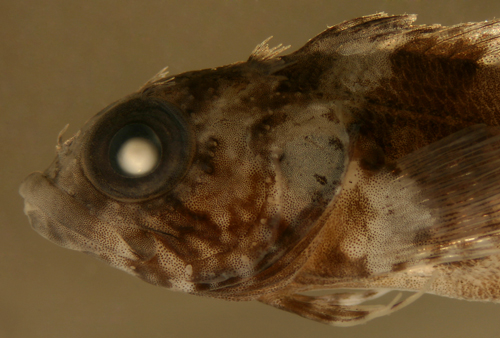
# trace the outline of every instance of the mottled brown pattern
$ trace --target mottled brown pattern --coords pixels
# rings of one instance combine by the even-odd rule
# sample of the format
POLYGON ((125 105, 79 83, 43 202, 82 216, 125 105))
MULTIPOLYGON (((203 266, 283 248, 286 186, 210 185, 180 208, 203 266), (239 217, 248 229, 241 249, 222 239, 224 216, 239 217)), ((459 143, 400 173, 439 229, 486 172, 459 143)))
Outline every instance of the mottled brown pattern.
POLYGON ((353 190, 342 193, 337 199, 334 209, 326 224, 321 234, 321 243, 317 248, 314 255, 302 269, 301 273, 307 275, 311 278, 315 276, 326 278, 343 279, 350 278, 354 276, 361 277, 366 277, 370 274, 366 269, 366 257, 361 257, 354 260, 342 245, 347 241, 356 241, 356 238, 359 233, 367 234, 367 226, 374 213, 368 200, 359 189, 355 188, 353 190))
POLYGON ((43 173, 30 174, 21 187, 26 213, 36 231, 57 244, 92 255, 147 282, 188 293, 231 300, 257 300, 314 320, 335 325, 354 325, 397 310, 415 299, 377 307, 359 305, 392 289, 426 292, 464 299, 500 302, 500 181, 500 119, 499 21, 465 24, 450 27, 413 25, 414 15, 389 16, 381 13, 351 20, 329 28, 292 54, 278 56, 286 47, 269 48, 266 41, 257 47, 246 62, 170 76, 162 71, 137 92, 109 106, 88 121, 74 137, 59 146, 56 161, 43 173), (130 125, 150 129, 159 141, 157 166, 141 176, 127 175, 111 150, 123 145, 112 144, 115 135, 130 125), (350 288, 355 290, 324 296, 305 296, 300 292, 327 288, 350 288))
MULTIPOLYGON (((368 103, 366 109, 371 124, 376 123, 386 128, 369 128, 376 134, 372 137, 384 148, 387 158, 396 159, 468 126, 479 123, 498 125, 498 114, 496 108, 500 103, 495 88, 500 89, 497 82, 492 80, 499 77, 498 68, 490 66, 479 66, 478 61, 487 53, 483 46, 470 45, 465 39, 454 39, 448 43, 438 41, 438 37, 418 38, 398 48, 390 57, 393 73, 398 75, 382 81, 380 86, 372 92, 367 94, 368 103), (488 105, 477 104, 481 102, 488 102, 488 105), (487 68, 484 72, 478 69, 487 68)), ((446 32, 451 36, 462 31, 458 28, 446 32)), ((429 33, 435 33, 434 29, 429 33)))

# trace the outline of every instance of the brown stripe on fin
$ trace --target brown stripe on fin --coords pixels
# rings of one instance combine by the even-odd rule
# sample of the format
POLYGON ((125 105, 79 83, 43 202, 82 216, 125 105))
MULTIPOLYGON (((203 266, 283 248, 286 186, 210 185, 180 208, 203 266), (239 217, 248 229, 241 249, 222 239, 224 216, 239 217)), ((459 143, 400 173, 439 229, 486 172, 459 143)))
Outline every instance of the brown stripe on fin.
POLYGON ((471 125, 477 124, 500 125, 500 98, 498 94, 500 77, 499 63, 500 59, 500 21, 467 23, 449 27, 433 26, 411 26, 411 31, 400 31, 393 39, 398 42, 395 49, 388 55, 390 66, 390 76, 371 80, 379 82, 377 88, 364 94, 365 103, 359 115, 360 120, 369 120, 374 130, 374 138, 385 147, 388 159, 395 159, 410 153, 422 146, 429 144, 471 125))

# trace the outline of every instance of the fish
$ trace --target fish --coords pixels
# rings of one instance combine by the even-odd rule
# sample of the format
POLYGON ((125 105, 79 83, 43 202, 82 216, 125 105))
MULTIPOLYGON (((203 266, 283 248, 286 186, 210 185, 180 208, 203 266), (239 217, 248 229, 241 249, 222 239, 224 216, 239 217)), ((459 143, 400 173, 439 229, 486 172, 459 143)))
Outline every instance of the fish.
POLYGON ((391 15, 379 13, 349 20, 326 29, 296 51, 283 56, 286 46, 269 47, 269 38, 257 46, 247 61, 170 76, 165 68, 134 93, 112 103, 87 121, 75 135, 63 142, 64 129, 57 138, 56 157, 47 170, 30 174, 20 186, 25 212, 33 228, 45 238, 65 248, 83 252, 152 284, 195 295, 235 301, 257 301, 329 325, 352 326, 397 311, 426 293, 473 301, 500 302, 500 20, 453 25, 413 25, 417 15, 391 15), (413 292, 404 300, 399 292, 388 304, 364 304, 394 290, 413 292))

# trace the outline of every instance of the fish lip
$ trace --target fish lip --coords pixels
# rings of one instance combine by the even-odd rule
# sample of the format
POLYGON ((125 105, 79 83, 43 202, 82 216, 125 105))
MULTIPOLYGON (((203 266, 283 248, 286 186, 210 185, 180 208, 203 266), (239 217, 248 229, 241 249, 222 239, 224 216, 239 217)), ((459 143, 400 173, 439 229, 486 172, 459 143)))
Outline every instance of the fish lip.
MULTIPOLYGON (((46 186, 49 185, 58 190, 42 172, 33 172, 24 179, 19 188, 19 194, 24 198, 24 213, 28 218, 30 224, 33 230, 46 239, 62 247, 67 247, 67 243, 61 239, 59 226, 57 220, 57 216, 54 218, 44 205, 45 204, 44 199, 49 199, 55 203, 56 197, 53 193, 47 192, 46 186)), ((61 195, 64 192, 60 191, 61 195)))
POLYGON ((47 197, 54 201, 65 192, 60 191, 44 173, 38 171, 30 174, 24 179, 19 188, 19 194, 24 198, 24 213, 28 218, 33 229, 41 234, 42 234, 44 228, 49 228, 51 223, 53 223, 54 219, 53 215, 47 213, 41 205, 43 205, 43 199, 47 197), (47 187, 51 187, 51 193, 47 194, 47 187), (44 221, 39 220, 40 216, 44 221), (35 219, 39 219, 36 222, 35 219))
POLYGON ((68 231, 76 234, 85 235, 72 226, 76 224, 71 218, 64 215, 64 210, 61 206, 69 201, 80 204, 64 191, 59 188, 45 173, 39 172, 33 172, 24 179, 19 188, 19 193, 24 199, 24 214, 28 217, 31 227, 44 238, 61 246, 76 249, 67 241, 61 241, 61 231, 68 231))
POLYGON ((37 171, 32 173, 25 178, 22 182, 20 186, 18 191, 21 196, 24 200, 24 206, 23 213, 27 216, 32 227, 37 230, 36 221, 35 223, 30 215, 32 213, 40 213, 44 214, 41 208, 35 204, 31 197, 33 195, 32 191, 36 189, 36 185, 40 180, 47 179, 42 172, 37 171))
POLYGON ((30 200, 40 198, 39 194, 42 189, 40 189, 42 185, 46 185, 48 184, 57 190, 61 194, 63 194, 44 173, 37 171, 27 176, 22 182, 18 190, 19 194, 24 198, 25 204, 28 203, 32 205, 36 205, 32 203, 31 204, 30 200))
POLYGON ((72 207, 77 207, 86 211, 88 208, 76 200, 66 192, 58 187, 54 182, 46 173, 38 172, 33 172, 24 179, 19 189, 19 193, 24 199, 24 212, 29 219, 32 227, 44 237, 53 241, 44 234, 48 229, 50 233, 54 233, 57 229, 62 227, 72 232, 84 235, 77 225, 80 222, 75 222, 74 218, 68 216, 64 211, 72 207))

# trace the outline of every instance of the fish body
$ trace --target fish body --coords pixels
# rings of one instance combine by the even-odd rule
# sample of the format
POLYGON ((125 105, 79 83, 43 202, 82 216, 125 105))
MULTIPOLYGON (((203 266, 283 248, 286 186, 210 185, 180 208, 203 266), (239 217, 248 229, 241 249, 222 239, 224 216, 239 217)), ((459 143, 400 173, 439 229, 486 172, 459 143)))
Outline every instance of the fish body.
POLYGON ((57 147, 57 157, 46 171, 31 174, 20 187, 29 221, 41 235, 62 246, 88 253, 147 282, 188 293, 231 300, 255 300, 332 325, 354 325, 399 309, 424 292, 468 300, 500 302, 500 183, 500 103, 499 40, 500 21, 469 23, 450 27, 412 25, 415 15, 388 16, 382 13, 347 21, 327 29, 294 53, 278 56, 286 47, 268 48, 267 40, 258 46, 246 62, 170 76, 163 70, 136 92, 112 104, 90 119, 76 135, 57 147), (392 290, 417 291, 415 296, 383 306, 358 305, 392 290), (143 139, 150 161, 147 167, 124 144, 143 139), (353 291, 322 296, 304 296, 305 291, 342 288, 353 291))

